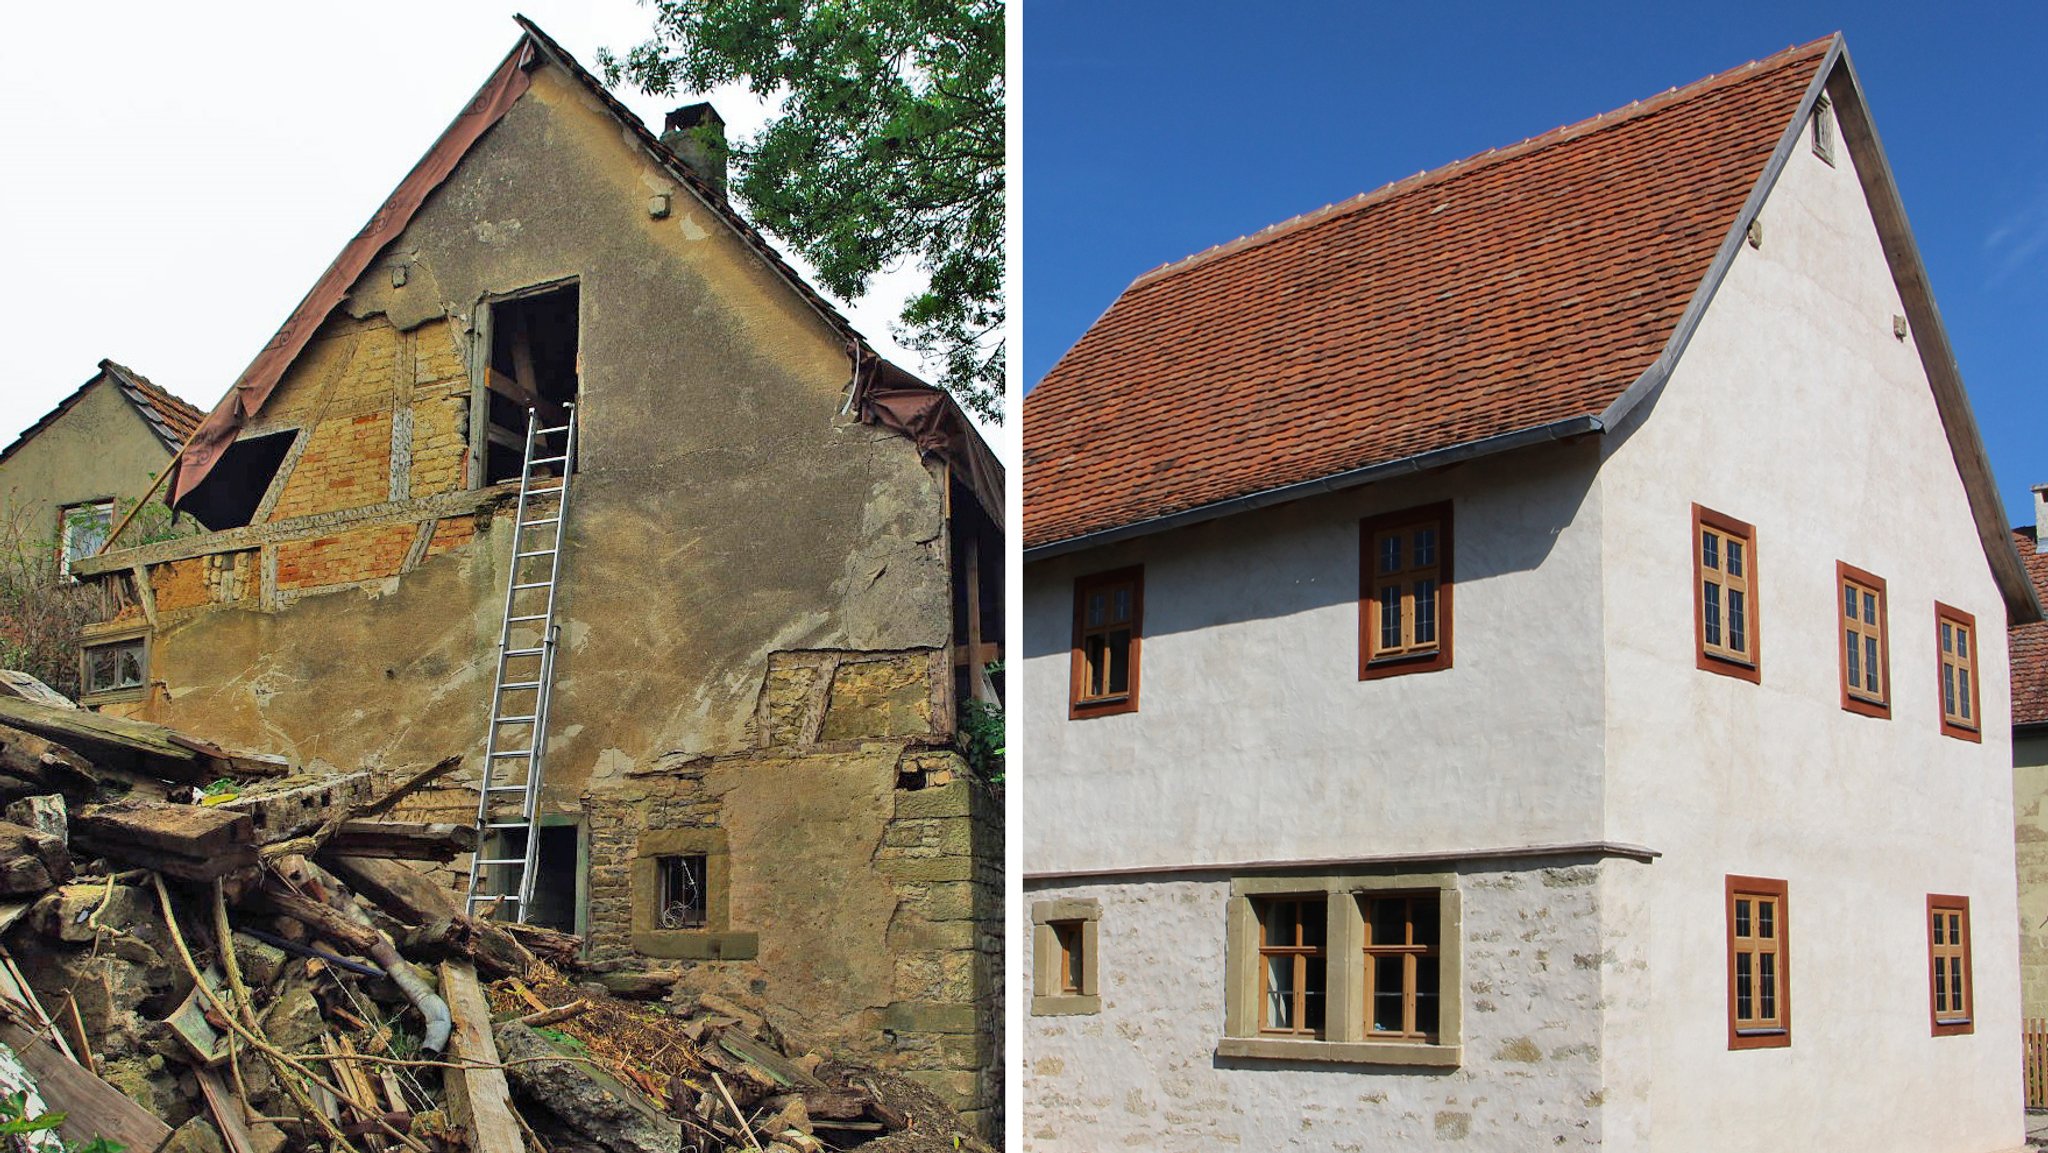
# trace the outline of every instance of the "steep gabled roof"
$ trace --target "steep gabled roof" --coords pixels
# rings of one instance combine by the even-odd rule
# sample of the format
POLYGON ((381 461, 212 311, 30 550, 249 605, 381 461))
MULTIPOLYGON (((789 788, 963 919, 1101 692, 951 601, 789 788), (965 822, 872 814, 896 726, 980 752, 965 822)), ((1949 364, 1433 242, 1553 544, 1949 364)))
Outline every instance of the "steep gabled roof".
MULTIPOLYGON (((2013 625, 2009 632, 2009 651, 2011 670, 2012 724, 2016 726, 2048 725, 2048 620, 2013 625)), ((2048 554, 2041 551, 2038 535, 2043 526, 2037 525, 2013 529, 2014 543, 2040 599, 2048 603, 2048 554)))
POLYGON ((646 152, 745 243, 847 343, 854 385, 850 408, 863 422, 889 428, 911 438, 921 450, 945 458, 1000 525, 1003 514, 1003 469, 953 398, 879 356, 838 310, 803 279, 756 228, 670 150, 569 53, 525 16, 515 16, 523 35, 488 80, 359 233, 352 239, 192 436, 172 465, 169 498, 174 507, 203 480, 221 454, 261 409, 293 360, 379 252, 402 233, 418 210, 475 145, 529 88, 529 72, 545 63, 558 67, 586 88, 646 152))
POLYGON ((1421 174, 1140 276, 1025 399, 1025 547, 1031 560, 1548 439, 1609 430, 1671 372, 1825 87, 1840 78, 1836 110, 1911 322, 1989 563, 2017 620, 2041 612, 2011 549, 2002 509, 1902 208, 1840 37, 1834 35, 1509 147, 1421 174))
POLYGON ((109 381, 145 422, 168 452, 176 453, 204 416, 199 409, 156 385, 132 370, 110 360, 102 360, 97 366, 99 371, 25 430, 0 453, 0 461, 4 461, 70 411, 102 380, 109 381))

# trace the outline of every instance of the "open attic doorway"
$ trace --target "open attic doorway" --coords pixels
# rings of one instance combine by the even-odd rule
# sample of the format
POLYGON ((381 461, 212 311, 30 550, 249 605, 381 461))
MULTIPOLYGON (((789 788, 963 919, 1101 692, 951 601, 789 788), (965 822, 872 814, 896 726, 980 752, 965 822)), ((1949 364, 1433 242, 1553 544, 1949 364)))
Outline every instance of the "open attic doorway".
MULTIPOLYGON (((530 923, 568 933, 582 933, 586 924, 588 851, 581 823, 574 816, 544 815, 540 818, 539 841, 535 865, 533 903, 526 920, 530 923)), ((484 851, 493 859, 518 858, 524 854, 527 834, 524 829, 493 830, 484 837, 484 851)), ((517 886, 517 866, 492 866, 491 892, 510 892, 517 886)))
MULTIPOLYGON (((529 409, 536 415, 540 428, 563 428, 577 396, 580 366, 579 285, 572 281, 527 290, 488 302, 489 356, 485 373, 482 469, 486 486, 519 479, 525 452, 529 409)), ((562 456, 565 445, 562 433, 541 437, 534 453, 537 458, 562 456)))

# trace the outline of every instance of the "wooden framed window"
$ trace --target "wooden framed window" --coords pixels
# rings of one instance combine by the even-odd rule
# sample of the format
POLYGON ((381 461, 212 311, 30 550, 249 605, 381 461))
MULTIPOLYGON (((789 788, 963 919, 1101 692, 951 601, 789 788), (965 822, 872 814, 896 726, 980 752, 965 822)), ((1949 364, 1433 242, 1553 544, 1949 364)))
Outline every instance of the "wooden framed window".
POLYGON ((1075 582, 1073 643, 1070 682, 1070 718, 1132 712, 1138 709, 1143 602, 1143 569, 1139 566, 1081 577, 1075 582))
POLYGON ((150 655, 149 637, 146 633, 124 628, 119 634, 92 638, 82 645, 80 660, 80 702, 90 704, 142 699, 146 694, 150 655))
POLYGON ((1946 735, 1975 742, 1981 741, 1979 688, 1976 666, 1978 638, 1973 615, 1937 601, 1936 608, 1939 672, 1942 698, 1941 702, 1942 732, 1946 735))
POLYGON ((1697 668, 1754 682, 1760 682, 1760 629, 1757 602, 1756 532, 1752 525, 1693 504, 1695 623, 1697 668))
POLYGON ((1787 915, 1787 889, 1785 881, 1732 875, 1726 878, 1726 905, 1728 953, 1728 1022, 1730 1050, 1790 1045, 1789 930, 1787 915))
POLYGON ((1449 501, 1361 520, 1360 680, 1449 668, 1452 662, 1452 507, 1449 501))
POLYGON ((1260 1034, 1320 1039, 1324 1031, 1328 988, 1325 943, 1327 932, 1327 898, 1319 896, 1261 898, 1255 904, 1260 932, 1258 954, 1263 983, 1258 1030, 1260 1034))
POLYGON ((1033 934, 1033 993, 1030 1013, 1041 1016, 1094 1014, 1100 1011, 1097 946, 1099 938, 1100 904, 1095 899, 1066 899, 1037 901, 1032 904, 1033 934))
POLYGON ((1364 971, 1367 994, 1365 1030, 1369 1038, 1436 1042, 1441 1018, 1440 902, 1436 894, 1360 895, 1365 930, 1364 971))
POLYGON ((59 542, 58 572, 60 577, 69 577, 71 565, 76 561, 94 556, 105 544, 113 523, 115 502, 111 498, 64 506, 59 513, 59 542))
POLYGON ((1885 718, 1890 717, 1886 589, 1884 579, 1853 566, 1837 562, 1836 600, 1841 676, 1842 708, 1862 715, 1885 718))
POLYGON ((1973 1000, 1968 897, 1930 894, 1927 899, 1930 990, 1930 1021, 1932 1034, 1937 1036, 1973 1033, 1972 1004, 1973 1000))

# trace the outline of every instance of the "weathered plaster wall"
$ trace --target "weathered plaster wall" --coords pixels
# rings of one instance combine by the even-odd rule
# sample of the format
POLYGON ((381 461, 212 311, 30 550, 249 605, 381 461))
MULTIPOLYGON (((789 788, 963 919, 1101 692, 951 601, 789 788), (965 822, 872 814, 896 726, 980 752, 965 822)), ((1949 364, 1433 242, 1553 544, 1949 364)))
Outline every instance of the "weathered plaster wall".
POLYGON ((20 532, 25 544, 54 544, 59 538, 59 510, 65 505, 108 498, 132 502, 144 493, 170 456, 144 420, 120 394, 118 387, 103 376, 73 407, 0 464, 0 524, 20 532))
MULTIPOLYGON (((908 440, 839 415, 851 366, 841 341, 712 215, 630 146, 580 89, 542 68, 527 95, 491 130, 326 323, 246 435, 290 429, 301 433, 256 524, 214 538, 253 573, 235 602, 195 594, 157 606, 151 699, 130 710, 229 743, 389 774, 457 752, 480 764, 512 533, 505 496, 466 494, 470 332, 484 297, 574 275, 580 282, 579 469, 573 481, 557 612, 561 630, 542 809, 583 819, 589 843, 590 948, 597 961, 668 969, 690 990, 744 990, 795 1035, 914 1071, 970 1112, 994 1109, 999 842, 991 806, 960 788, 900 789, 946 777, 920 765, 949 736, 950 604, 941 483, 908 440), (758 954, 740 961, 642 957, 633 950, 631 860, 643 832, 719 828, 728 837, 732 927, 758 933, 758 954), (826 672, 792 702, 775 689, 804 668, 826 672), (645 210, 651 191, 672 191, 677 211, 657 222, 645 210)), ((424 795, 411 813, 472 819, 475 795, 455 788, 424 795)), ((154 565, 151 587, 199 590, 187 558, 154 565)))
POLYGON ((2048 729, 2037 726, 2013 739, 2013 774, 2019 914, 2020 953, 2023 1015, 2030 1018, 2048 1017, 2048 729))
POLYGON ((1031 872, 1477 849, 1595 839, 1601 826, 1601 663, 1598 596, 1599 502, 1590 490, 1595 448, 1580 444, 1555 446, 1416 478, 1304 501, 1030 566, 1026 577, 1023 682, 1033 785, 1024 794, 1025 864, 1031 872), (1454 501, 1455 661, 1449 670, 1360 682, 1358 678, 1359 518, 1446 499, 1454 501), (1134 714, 1067 719, 1074 578, 1141 562, 1145 567, 1140 705, 1134 714))
POLYGON ((1763 209, 1761 248, 1743 247, 1669 385, 1609 442, 1600 482, 1605 555, 1608 836, 1663 851, 1627 900, 1639 913, 1630 946, 1609 962, 1647 1041, 1609 1063, 1610 1145, 1616 1149, 1709 1150, 1876 1147, 1980 1151, 2021 1144, 2012 804, 2003 603, 1993 583, 1913 340, 1893 337, 1893 316, 1904 314, 1846 148, 1831 167, 1801 144, 1763 209), (1724 877, 1731 873, 1787 880, 1793 1035, 1789 1049, 1728 1050, 1724 877), (1755 523, 1761 685, 1695 669, 1690 502, 1755 523), (1849 714, 1840 705, 1837 560, 1870 570, 1888 581, 1892 719, 1849 714), (1967 894, 1972 904, 1976 1027, 1974 1035, 1930 1037, 1925 897, 1931 893, 1967 894), (1981 629, 1982 744, 1940 734, 1935 600, 1974 612, 1981 629))
MULTIPOLYGON (((1028 901, 1089 897, 1101 903, 1098 962, 1101 1011, 1095 1015, 1025 1017, 1023 1094, 1017 1126, 1025 1149, 1043 1152, 1124 1148, 1171 1151, 1249 1150, 1375 1150, 1432 1146, 1517 1153, 1536 1148, 1591 1148, 1601 1146, 1602 891, 1608 874, 1644 866, 1610 860, 1602 863, 1492 865, 1458 870, 1464 922, 1464 1065, 1454 1070, 1258 1061, 1215 1056, 1224 1027, 1225 917, 1230 878, 1221 874, 1027 886, 1028 901)), ((1030 972, 1030 932, 1012 930, 1012 963, 1030 972)))

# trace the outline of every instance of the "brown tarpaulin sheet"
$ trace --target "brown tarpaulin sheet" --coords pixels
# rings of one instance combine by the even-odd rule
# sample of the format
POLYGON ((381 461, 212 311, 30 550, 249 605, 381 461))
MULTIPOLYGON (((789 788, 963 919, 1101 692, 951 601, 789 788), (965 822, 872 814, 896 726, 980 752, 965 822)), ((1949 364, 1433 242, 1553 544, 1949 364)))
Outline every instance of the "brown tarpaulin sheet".
POLYGON ((999 530, 1004 529, 1004 473, 1001 465, 955 400, 944 391, 920 381, 901 368, 862 349, 867 361, 865 383, 857 395, 857 416, 864 423, 890 429, 909 437, 923 452, 940 457, 967 486, 999 530))
POLYGON ((169 501, 174 507, 204 480, 246 421, 262 407, 288 366, 382 248, 400 234, 431 192, 443 181, 472 146, 528 89, 528 66, 536 57, 536 46, 524 36, 484 86, 360 232, 348 244, 216 408, 209 414, 171 466, 169 501))

